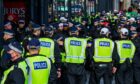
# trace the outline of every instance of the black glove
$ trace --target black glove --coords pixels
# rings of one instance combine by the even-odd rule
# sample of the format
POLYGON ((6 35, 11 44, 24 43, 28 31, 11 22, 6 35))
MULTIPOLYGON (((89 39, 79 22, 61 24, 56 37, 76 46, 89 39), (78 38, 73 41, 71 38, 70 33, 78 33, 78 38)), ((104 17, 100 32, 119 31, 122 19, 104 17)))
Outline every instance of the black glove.
POLYGON ((128 69, 133 67, 132 66, 132 65, 129 58, 128 57, 125 61, 126 65, 128 69))

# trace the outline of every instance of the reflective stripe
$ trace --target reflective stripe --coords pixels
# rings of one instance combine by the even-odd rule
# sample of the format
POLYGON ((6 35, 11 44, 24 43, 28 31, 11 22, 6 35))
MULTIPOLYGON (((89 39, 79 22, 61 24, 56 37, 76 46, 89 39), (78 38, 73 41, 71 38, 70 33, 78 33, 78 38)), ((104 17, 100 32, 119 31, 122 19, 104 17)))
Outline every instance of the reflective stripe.
MULTIPOLYGON (((95 51, 96 52, 98 52, 97 45, 96 47, 97 43, 97 41, 96 43, 97 39, 94 40, 95 46, 94 45, 95 49, 94 47, 95 51)), ((97 53, 95 53, 95 56, 98 56, 97 53)))
POLYGON ((112 58, 112 56, 93 56, 96 58, 112 58))
MULTIPOLYGON (((119 49, 121 45, 120 45, 118 41, 116 41, 118 48, 117 46, 118 55, 120 56, 121 49, 119 49)), ((120 59, 121 59, 121 58, 120 57, 120 59)))
MULTIPOLYGON (((125 62, 126 58, 120 58, 120 60, 124 60, 125 62)), ((134 58, 129 58, 131 60, 134 58)))
MULTIPOLYGON (((95 39, 94 41, 95 45, 94 47, 95 49, 95 56, 92 57, 97 58, 102 58, 100 59, 105 58, 112 58, 112 56, 98 56, 98 51, 97 46, 98 48, 98 42, 95 42, 99 39, 95 39)), ((111 42, 112 46, 111 53, 113 53, 114 46, 114 42, 111 42)), ((107 38, 102 38, 105 39, 107 38)))
POLYGON ((66 57, 65 55, 66 59, 65 58, 66 62, 75 63, 83 63, 85 58, 85 52, 87 44, 87 41, 88 40, 79 38, 73 37, 69 38, 66 38, 64 44, 65 42, 64 46, 65 44, 66 57), (80 45, 78 46, 74 46, 69 43, 72 41, 74 41, 72 40, 80 42, 80 45))
POLYGON ((4 34, 15 35, 13 33, 5 32, 4 33, 4 34))
POLYGON ((85 57, 83 56, 66 56, 66 58, 71 58, 78 59, 76 58, 85 59, 85 57))
POLYGON ((51 61, 47 58, 48 61, 47 62, 50 68, 49 69, 49 74, 50 76, 51 68, 51 61))
POLYGON ((7 45, 13 50, 17 52, 22 53, 22 51, 21 51, 15 47, 11 44, 7 45))
MULTIPOLYGON (((84 56, 85 49, 87 42, 85 39, 84 42, 82 46, 82 49, 81 56, 84 56)), ((66 54, 68 55, 69 50, 68 45, 69 44, 65 44, 66 48, 66 54)), ((68 39, 64 40, 67 42, 65 43, 68 43, 68 39)))
POLYGON ((132 47, 133 52, 131 53, 131 57, 132 59, 135 52, 135 46, 132 47))
POLYGON ((4 71, 4 75, 0 83, 0 84, 4 84, 6 80, 8 75, 10 72, 10 71, 14 70, 14 66, 11 66, 8 70, 4 71))
MULTIPOLYGON (((28 80, 28 84, 32 84, 32 73, 31 75, 32 71, 31 69, 33 68, 30 68, 28 80)), ((28 58, 26 59, 25 59, 28 65, 30 65, 30 62, 28 58)))
MULTIPOLYGON (((66 48, 65 51, 66 49, 66 55, 68 55, 69 47, 68 49, 68 44, 65 44, 66 48)), ((68 38, 67 37, 65 41, 67 41, 64 43, 68 43, 68 38)))
POLYGON ((132 61, 135 51, 135 47, 133 43, 129 40, 123 40, 125 41, 121 40, 123 41, 116 41, 118 54, 120 58, 120 63, 123 63, 128 57, 132 63, 132 61), (122 54, 123 51, 121 50, 126 50, 122 48, 123 43, 127 43, 131 44, 131 51, 130 55, 125 55, 125 53, 122 54))
POLYGON ((4 49, 2 49, 1 54, 2 57, 4 53, 4 49))
POLYGON ((5 81, 7 81, 7 78, 10 73, 11 72, 16 68, 14 67, 19 68, 23 71, 23 73, 25 80, 24 84, 28 84, 27 81, 28 81, 27 78, 28 76, 27 65, 25 61, 21 61, 23 62, 18 63, 18 67, 17 65, 13 65, 6 70, 4 72, 2 80, 1 79, 0 84, 5 84, 5 81))
POLYGON ((54 54, 54 47, 55 45, 53 40, 49 38, 40 38, 39 41, 41 42, 45 42, 50 43, 52 44, 48 47, 41 46, 40 49, 40 54, 44 55, 52 59, 53 63, 55 62, 54 57, 55 59, 54 54))
POLYGON ((82 46, 82 49, 81 56, 85 57, 84 56, 85 52, 85 48, 87 45, 87 41, 85 40, 82 46))
MULTIPOLYGON (((36 61, 35 61, 33 59, 31 60, 28 58, 25 59, 28 65, 29 65, 29 68, 30 68, 29 77, 28 77, 28 84, 36 84, 36 82, 39 82, 39 80, 36 81, 36 79, 35 78, 40 77, 38 75, 36 75, 36 73, 39 73, 39 75, 41 75, 42 76, 43 75, 44 76, 43 78, 42 81, 40 81, 41 82, 45 80, 47 80, 44 82, 43 83, 40 83, 40 84, 48 84, 49 76, 50 76, 50 70, 51 70, 51 61, 47 57, 43 57, 43 60, 42 61, 45 61, 47 63, 47 68, 45 70, 41 70, 41 71, 45 71, 46 72, 47 71, 47 73, 45 74, 46 76, 45 77, 43 73, 40 73, 40 71, 39 70, 36 73, 34 73, 34 66, 32 67, 32 60, 34 64, 34 62, 40 62, 41 61, 40 58, 39 59, 35 59, 36 61), (47 76, 48 76, 48 77, 47 76)), ((39 83, 37 83, 37 84, 39 84, 39 83)), ((42 60, 42 57, 41 57, 42 60)))
POLYGON ((54 59, 54 56, 50 56, 51 59, 54 59))
POLYGON ((50 42, 52 43, 51 47, 51 51, 50 56, 53 60, 54 58, 54 42, 50 42))

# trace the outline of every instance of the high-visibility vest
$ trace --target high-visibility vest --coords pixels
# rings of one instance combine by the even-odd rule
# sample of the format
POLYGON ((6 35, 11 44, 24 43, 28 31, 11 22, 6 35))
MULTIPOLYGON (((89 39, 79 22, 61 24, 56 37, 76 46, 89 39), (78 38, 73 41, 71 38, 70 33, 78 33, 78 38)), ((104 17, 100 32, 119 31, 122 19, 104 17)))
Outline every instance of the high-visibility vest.
POLYGON ((84 63, 85 59, 85 53, 87 44, 87 40, 85 39, 73 37, 68 37, 70 38, 66 38, 64 44, 65 45, 66 57, 65 62, 70 63, 78 63, 79 64, 84 63))
POLYGON ((47 56, 47 57, 52 59, 53 63, 54 63, 55 58, 54 57, 54 45, 55 45, 53 40, 49 38, 41 38, 39 39, 40 43, 40 50, 39 54, 47 56))
POLYGON ((95 17, 92 15, 90 15, 89 18, 89 24, 92 24, 92 21, 95 17))
POLYGON ((27 63, 25 61, 21 61, 23 62, 18 63, 18 66, 14 65, 10 67, 10 68, 5 71, 4 70, 4 75, 0 84, 5 84, 5 82, 7 78, 9 73, 14 70, 15 67, 20 68, 23 72, 25 79, 25 80, 24 84, 28 84, 28 75, 29 71, 27 63))
POLYGON ((4 49, 2 49, 1 51, 1 55, 2 57, 4 53, 4 49))
POLYGON ((27 57, 25 60, 26 60, 28 65, 29 65, 30 69, 28 80, 28 84, 48 84, 49 76, 50 76, 51 64, 50 60, 45 56, 38 55, 38 56, 27 57))
POLYGON ((75 22, 77 22, 81 23, 82 21, 82 17, 81 16, 79 17, 75 17, 75 22))
POLYGON ((61 60, 64 64, 66 57, 66 56, 65 52, 61 52, 60 54, 62 59, 61 60))
POLYGON ((114 47, 114 42, 111 40, 107 38, 98 38, 100 39, 95 39, 94 46, 94 54, 93 58, 95 62, 112 62, 112 55, 114 47))
POLYGON ((117 45, 117 51, 120 58, 120 63, 124 63, 126 59, 127 58, 131 59, 130 60, 131 63, 132 61, 133 56, 134 58, 135 51, 136 49, 133 43, 131 42, 133 41, 127 40, 122 40, 120 41, 116 41, 117 45))

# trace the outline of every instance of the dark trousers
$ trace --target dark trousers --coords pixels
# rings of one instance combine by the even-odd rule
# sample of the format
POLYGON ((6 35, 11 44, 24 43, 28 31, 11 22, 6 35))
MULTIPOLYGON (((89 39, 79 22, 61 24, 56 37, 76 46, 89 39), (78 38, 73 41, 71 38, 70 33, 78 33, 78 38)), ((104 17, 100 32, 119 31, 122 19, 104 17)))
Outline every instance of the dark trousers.
POLYGON ((133 70, 134 76, 134 83, 132 84, 140 84, 140 67, 134 66, 133 70))
POLYGON ((85 71, 86 73, 84 66, 84 64, 72 64, 68 63, 66 64, 67 72, 67 76, 69 83, 70 84, 86 84, 86 75, 85 71))
POLYGON ((69 84, 68 81, 66 69, 63 64, 62 66, 61 70, 62 68, 61 73, 61 77, 57 80, 57 84, 69 84))
POLYGON ((115 76, 116 82, 116 84, 132 84, 133 80, 133 74, 132 67, 129 67, 125 64, 121 64, 118 69, 115 76))
POLYGON ((68 74, 67 77, 68 75, 69 84, 86 84, 86 75, 82 74, 84 75, 80 75, 68 74))
MULTIPOLYGON (((104 66, 101 66, 101 64, 95 64, 95 72, 96 73, 92 74, 92 79, 93 78, 95 78, 96 84, 100 84, 100 81, 102 77, 104 81, 104 84, 111 84, 112 82, 112 75, 113 77, 112 72, 112 65, 110 64, 104 64, 104 66), (96 75, 94 76, 93 77, 94 74, 96 75)), ((94 84, 94 83, 93 82, 93 84, 94 84)))
POLYGON ((95 77, 95 73, 96 72, 92 71, 90 76, 89 83, 90 84, 96 84, 95 77))

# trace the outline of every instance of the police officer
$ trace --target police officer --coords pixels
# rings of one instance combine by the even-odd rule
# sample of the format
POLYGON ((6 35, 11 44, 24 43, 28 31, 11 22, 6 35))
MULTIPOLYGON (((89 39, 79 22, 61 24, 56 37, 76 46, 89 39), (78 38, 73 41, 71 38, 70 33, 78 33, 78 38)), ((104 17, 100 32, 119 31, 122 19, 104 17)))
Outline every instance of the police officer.
POLYGON ((23 48, 24 46, 25 51, 25 55, 28 54, 28 50, 27 47, 28 43, 31 38, 35 38, 39 39, 41 34, 41 26, 37 24, 33 24, 32 28, 32 32, 27 35, 24 39, 22 43, 23 48))
POLYGON ((123 27, 120 31, 120 35, 121 39, 117 41, 116 40, 117 47, 117 51, 116 55, 120 56, 118 57, 120 58, 118 67, 115 68, 117 68, 116 77, 116 84, 132 84, 133 78, 132 64, 132 60, 135 54, 135 50, 136 50, 135 46, 132 41, 128 39, 128 35, 129 33, 128 29, 124 28, 123 27))
POLYGON ((3 31, 4 35, 3 37, 4 41, 4 45, 7 45, 12 42, 15 41, 15 32, 12 30, 7 30, 9 29, 3 31))
POLYGON ((85 39, 80 38, 78 37, 79 33, 77 30, 77 28, 73 27, 71 27, 69 33, 70 37, 66 38, 64 42, 64 45, 66 53, 65 63, 67 64, 65 64, 67 71, 67 73, 69 84, 85 84, 86 80, 85 71, 84 65, 86 57, 87 56, 86 53, 87 40, 85 39))
POLYGON ((8 29, 9 30, 13 29, 12 25, 10 21, 6 21, 8 22, 5 22, 4 27, 4 29, 8 29))
POLYGON ((65 84, 69 81, 67 81, 66 70, 64 66, 65 58, 65 51, 64 47, 63 43, 64 45, 64 40, 66 36, 66 31, 64 31, 64 23, 59 23, 59 25, 57 26, 59 26, 55 34, 54 35, 54 39, 58 44, 60 50, 61 60, 62 64, 61 62, 61 71, 62 75, 61 76, 58 80, 58 82, 57 80, 58 84, 65 84), (65 33, 64 34, 64 32, 65 32, 65 33))
POLYGON ((94 40, 93 46, 92 49, 93 54, 92 59, 93 57, 92 68, 93 68, 91 77, 90 82, 91 80, 91 84, 96 81, 97 84, 100 84, 100 81, 102 77, 104 80, 104 84, 111 84, 112 82, 112 72, 113 64, 115 67, 115 63, 113 63, 114 59, 118 59, 116 56, 115 58, 113 54, 114 50, 113 52, 114 48, 114 42, 110 39, 108 38, 109 34, 110 33, 108 28, 102 28, 100 31, 100 37, 94 40), (95 81, 92 80, 96 79, 95 80, 95 81))
POLYGON ((16 33, 16 39, 20 42, 22 42, 25 37, 27 34, 25 28, 26 28, 25 25, 25 20, 21 18, 20 20, 19 18, 18 25, 16 33))
POLYGON ((7 67, 7 65, 10 60, 10 55, 5 51, 3 47, 9 45, 10 43, 15 41, 14 36, 15 38, 15 34, 14 31, 10 30, 5 30, 4 29, 3 34, 4 32, 3 39, 4 40, 1 45, 0 56, 1 54, 0 61, 0 65, 1 63, 0 68, 0 77, 1 79, 1 74, 2 76, 4 70, 10 67, 7 67))
POLYGON ((29 64, 30 70, 28 80, 28 84, 53 84, 53 81, 54 83, 57 77, 57 74, 55 69, 51 62, 52 61, 47 58, 46 57, 45 55, 41 55, 39 54, 40 48, 40 43, 38 39, 32 38, 29 42, 27 47, 29 51, 29 56, 26 56, 26 57, 25 61, 26 59, 28 66, 29 64))
POLYGON ((28 66, 25 61, 22 57, 22 51, 23 49, 21 45, 17 42, 13 42, 3 48, 11 55, 11 59, 9 60, 11 60, 9 64, 9 68, 4 71, 3 77, 0 83, 3 84, 27 84, 28 73, 29 69, 28 66))
POLYGON ((40 38, 41 32, 41 26, 37 24, 34 24, 33 26, 32 35, 30 35, 34 38, 40 38))
POLYGON ((53 63, 55 63, 57 68, 58 68, 58 71, 62 70, 60 69, 61 65, 61 62, 60 51, 57 43, 53 41, 53 36, 54 32, 52 28, 52 26, 50 26, 46 28, 44 33, 45 35, 46 36, 39 39, 40 43, 40 50, 39 54, 45 55, 47 57, 51 59, 52 59, 53 63))
POLYGON ((140 53, 140 45, 139 41, 140 43, 140 38, 138 34, 139 33, 136 33, 132 35, 133 40, 132 38, 132 40, 136 48, 136 52, 133 60, 133 70, 134 76, 134 80, 133 84, 140 84, 140 79, 139 81, 140 77, 140 61, 139 63, 140 59, 140 55, 139 57, 140 53))
MULTIPOLYGON (((3 38, 4 40, 3 45, 0 46, 4 46, 3 47, 8 45, 12 42, 16 41, 14 37, 15 37, 15 34, 13 30, 4 30, 3 34, 4 32, 3 38)), ((1 58, 0 56, 1 61, 0 62, 4 61, 5 59, 5 61, 9 60, 10 57, 8 53, 3 49, 1 51, 1 58)))
POLYGON ((91 25, 93 25, 89 30, 89 36, 90 36, 94 39, 98 37, 99 37, 99 33, 101 28, 99 22, 100 19, 94 19, 94 23, 91 25))
POLYGON ((28 40, 30 38, 40 38, 41 32, 41 26, 37 24, 33 24, 32 26, 31 33, 28 34, 24 39, 24 40, 28 40))

